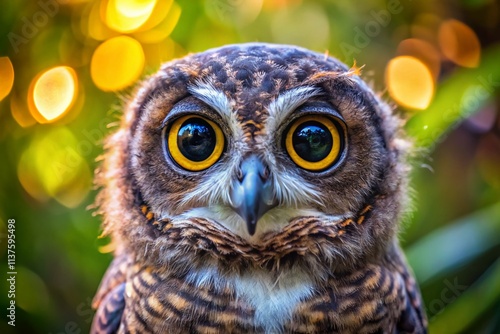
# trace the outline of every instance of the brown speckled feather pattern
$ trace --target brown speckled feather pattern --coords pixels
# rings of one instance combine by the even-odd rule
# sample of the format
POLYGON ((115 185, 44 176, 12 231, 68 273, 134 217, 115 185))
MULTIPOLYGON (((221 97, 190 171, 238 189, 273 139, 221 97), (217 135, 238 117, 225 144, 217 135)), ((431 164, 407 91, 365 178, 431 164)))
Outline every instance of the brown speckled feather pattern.
MULTIPOLYGON (((323 286, 316 287, 316 293, 295 307, 293 320, 284 325, 285 333, 334 333, 374 333, 389 328, 397 328, 398 322, 406 321, 390 315, 403 313, 408 305, 418 323, 406 325, 401 333, 419 333, 423 331, 424 318, 415 282, 408 272, 398 249, 394 246, 380 264, 370 264, 349 272, 339 272, 329 277, 323 286)), ((151 266, 131 266, 129 261, 119 258, 110 266, 110 272, 121 278, 123 265, 130 265, 126 296, 133 305, 123 323, 123 328, 134 328, 130 332, 147 333, 262 333, 262 329, 254 326, 252 320, 255 311, 252 306, 236 298, 235 293, 227 283, 210 284, 201 288, 188 283, 184 279, 164 270, 158 270, 151 266)), ((305 249, 314 249, 311 245, 342 237, 364 222, 372 206, 366 206, 355 219, 348 219, 331 227, 312 218, 299 219, 280 233, 268 235, 263 245, 252 245, 233 235, 222 233, 210 223, 199 218, 196 225, 179 223, 175 228, 168 222, 157 222, 145 206, 142 211, 149 217, 148 222, 169 239, 172 247, 187 246, 216 258, 226 257, 236 263, 248 262, 248 267, 255 263, 262 267, 271 264, 275 269, 279 262, 291 254, 302 256, 305 249), (323 240, 315 239, 318 234, 323 240)), ((319 248, 311 254, 321 254, 319 248)), ((228 268, 233 264, 227 263, 228 268)))
POLYGON ((376 96, 357 75, 333 58, 296 47, 264 44, 244 44, 228 46, 193 55, 165 64, 158 73, 143 82, 127 105, 120 128, 108 138, 103 164, 97 173, 97 184, 102 187, 97 201, 104 219, 104 233, 111 235, 116 248, 115 257, 94 300, 97 310, 92 329, 95 333, 426 333, 426 320, 417 286, 409 271, 397 241, 398 224, 407 204, 407 177, 409 169, 404 152, 409 146, 391 109, 376 96), (250 240, 235 233, 216 220, 205 217, 187 217, 182 214, 193 208, 209 207, 219 200, 204 195, 186 202, 182 200, 213 175, 223 172, 232 162, 253 152, 262 155, 274 174, 284 173, 321 191, 321 203, 302 202, 323 215, 293 217, 284 227, 262 232, 257 230, 258 237, 250 240), (287 156, 282 147, 282 134, 289 124, 286 120, 271 131, 266 127, 270 122, 269 104, 283 93, 302 86, 313 87, 322 93, 313 99, 329 103, 341 114, 346 124, 349 147, 345 160, 336 170, 315 174, 299 169, 287 156), (226 151, 214 166, 197 173, 187 173, 165 161, 161 138, 163 120, 177 103, 190 96, 189 87, 201 82, 208 83, 229 98, 236 125, 241 129, 240 137, 230 137, 232 125, 214 115, 206 115, 217 122, 228 137, 226 151), (249 277, 267 277, 273 284, 268 285, 269 299, 277 298, 268 310, 284 316, 270 324, 262 321, 261 301, 252 297, 252 291, 240 284, 249 277), (293 287, 286 284, 296 285, 302 294, 293 297, 293 287), (279 313, 280 304, 290 312, 279 313), (304 283, 294 281, 295 277, 304 277, 304 283))

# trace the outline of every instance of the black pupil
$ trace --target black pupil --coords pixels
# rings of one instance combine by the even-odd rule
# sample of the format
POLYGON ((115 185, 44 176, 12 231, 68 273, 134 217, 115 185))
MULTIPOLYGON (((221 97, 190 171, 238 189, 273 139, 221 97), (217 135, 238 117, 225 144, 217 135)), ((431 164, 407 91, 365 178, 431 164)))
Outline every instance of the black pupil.
POLYGON ((307 121, 298 126, 293 134, 292 143, 296 153, 303 159, 309 162, 317 162, 326 158, 332 149, 333 143, 333 139, 331 134, 327 127, 320 123, 315 121, 307 121))
POLYGON ((179 130, 177 139, 178 147, 182 154, 189 160, 197 162, 203 161, 210 157, 215 148, 216 142, 216 137, 215 132, 211 126, 204 120, 200 118, 190 118, 183 123, 179 130))

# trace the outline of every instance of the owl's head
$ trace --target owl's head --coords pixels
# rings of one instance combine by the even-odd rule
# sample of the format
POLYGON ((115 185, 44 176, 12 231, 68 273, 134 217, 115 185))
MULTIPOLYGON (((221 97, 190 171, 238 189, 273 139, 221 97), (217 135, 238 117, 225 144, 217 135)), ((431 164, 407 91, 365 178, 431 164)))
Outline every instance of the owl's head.
POLYGON ((99 199, 105 219, 105 232, 111 232, 121 247, 144 247, 147 254, 156 249, 159 258, 162 252, 191 248, 223 257, 225 248, 227 253, 254 252, 261 262, 290 255, 319 254, 330 258, 356 259, 362 254, 374 254, 388 245, 393 237, 406 197, 407 166, 401 156, 408 143, 400 137, 399 123, 390 110, 357 75, 356 70, 348 68, 333 58, 297 47, 265 44, 241 44, 214 49, 167 63, 155 74, 141 84, 134 97, 127 105, 121 127, 107 140, 107 154, 97 182, 104 187, 99 199), (259 258, 263 253, 270 254, 266 259, 259 258))

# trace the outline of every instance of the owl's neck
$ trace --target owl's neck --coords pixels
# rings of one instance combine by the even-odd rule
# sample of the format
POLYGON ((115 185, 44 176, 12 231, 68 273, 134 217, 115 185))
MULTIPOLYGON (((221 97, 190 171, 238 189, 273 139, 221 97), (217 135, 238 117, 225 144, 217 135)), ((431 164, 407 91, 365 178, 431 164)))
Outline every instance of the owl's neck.
POLYGON ((367 204, 360 212, 351 218, 339 222, 316 217, 304 217, 295 219, 278 232, 269 232, 261 236, 259 243, 253 243, 233 233, 216 222, 202 218, 192 218, 165 220, 156 220, 155 215, 146 205, 142 205, 141 210, 155 238, 155 246, 148 245, 148 253, 157 251, 159 260, 171 265, 187 264, 191 266, 215 259, 221 267, 232 271, 251 267, 264 268, 274 271, 287 266, 294 266, 298 265, 313 270, 317 270, 316 265, 327 266, 352 265, 356 259, 360 259, 360 248, 356 241, 361 239, 365 224, 369 223, 373 208, 373 204, 367 204))

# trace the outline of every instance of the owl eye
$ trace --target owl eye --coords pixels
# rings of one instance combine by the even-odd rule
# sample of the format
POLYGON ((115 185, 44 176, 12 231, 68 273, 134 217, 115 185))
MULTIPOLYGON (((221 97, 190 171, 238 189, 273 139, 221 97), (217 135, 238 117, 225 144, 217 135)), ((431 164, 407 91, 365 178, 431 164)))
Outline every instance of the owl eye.
POLYGON ((213 122, 200 116, 187 115, 174 121, 168 132, 167 141, 168 152, 173 160, 184 169, 192 171, 200 171, 208 168, 217 162, 223 152, 224 146, 224 136, 221 129, 213 122))
POLYGON ((332 166, 338 161, 342 154, 344 147, 344 142, 343 129, 339 123, 325 116, 309 115, 297 119, 290 127, 286 135, 285 142, 285 147, 291 159, 301 168, 312 171, 322 171, 332 166))

